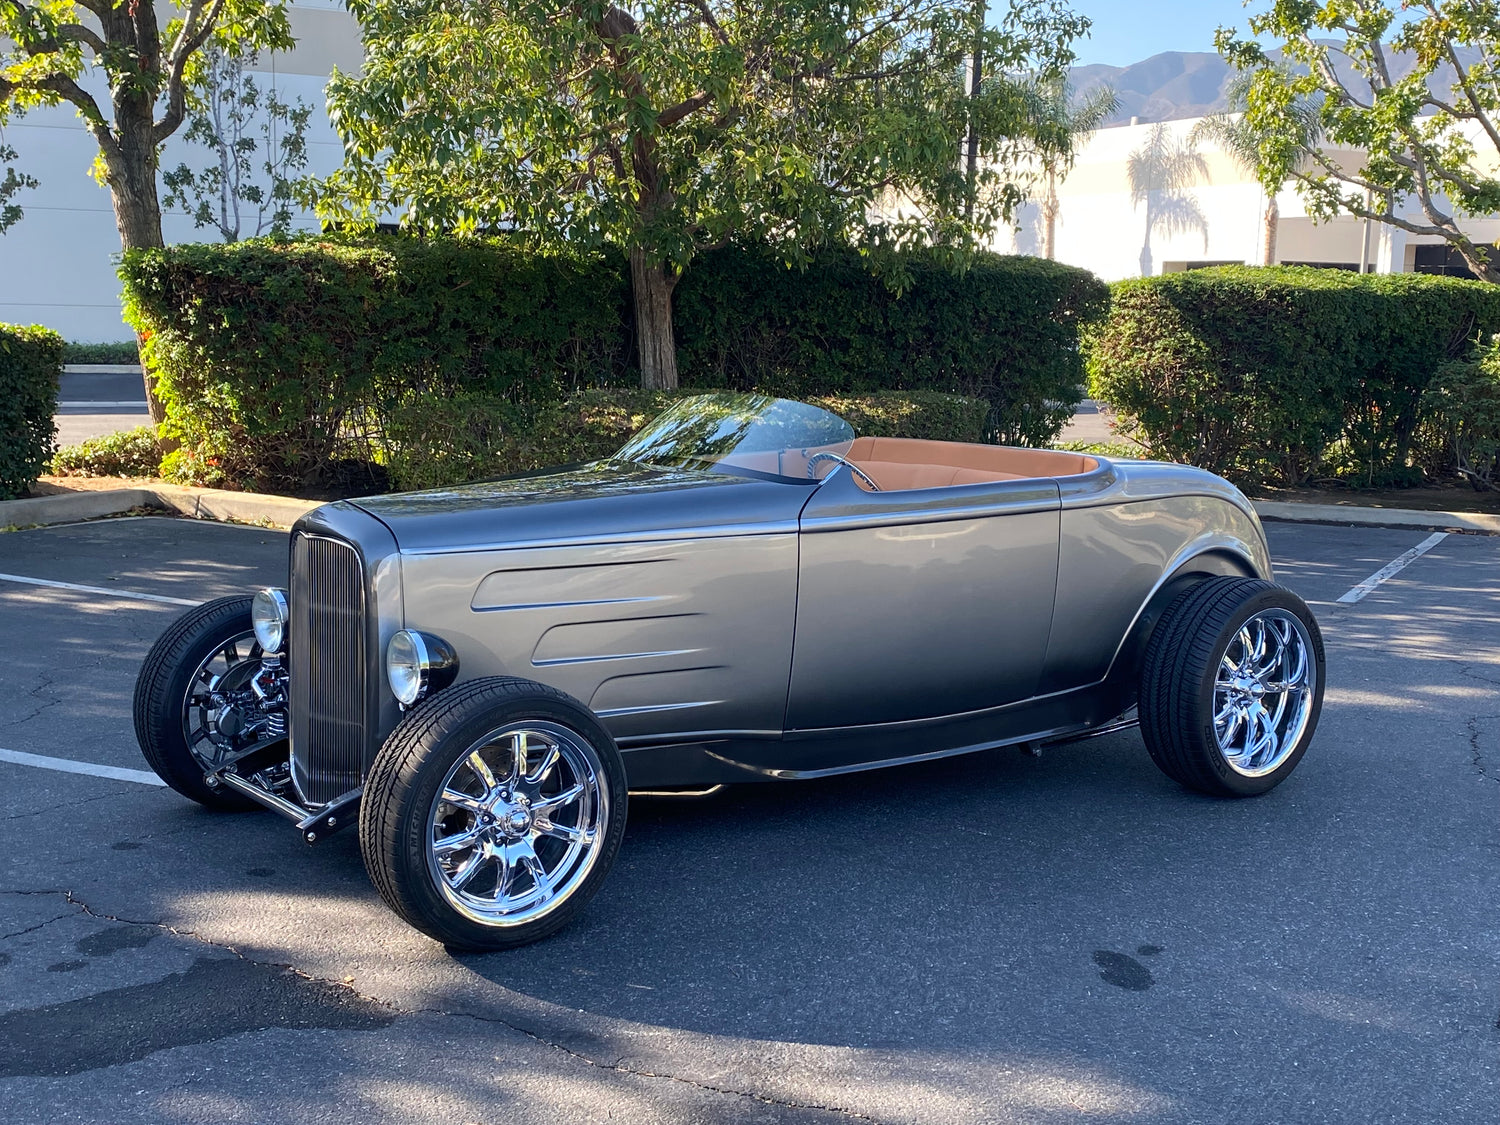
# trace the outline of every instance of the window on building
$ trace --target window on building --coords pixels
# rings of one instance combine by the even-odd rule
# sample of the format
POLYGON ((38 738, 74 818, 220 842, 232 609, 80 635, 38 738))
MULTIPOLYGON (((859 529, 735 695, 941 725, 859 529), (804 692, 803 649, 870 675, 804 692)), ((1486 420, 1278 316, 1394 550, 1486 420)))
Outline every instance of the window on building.
POLYGON ((1460 254, 1450 246, 1445 243, 1434 245, 1418 245, 1414 247, 1414 272, 1476 279, 1475 276, 1467 266, 1460 254))

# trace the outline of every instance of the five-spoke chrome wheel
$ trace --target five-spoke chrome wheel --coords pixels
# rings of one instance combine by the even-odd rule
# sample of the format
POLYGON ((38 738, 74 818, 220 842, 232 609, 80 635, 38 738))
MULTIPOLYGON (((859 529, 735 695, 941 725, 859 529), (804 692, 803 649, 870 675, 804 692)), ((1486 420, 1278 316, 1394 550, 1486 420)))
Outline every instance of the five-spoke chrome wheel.
POLYGON ((505 926, 525 923, 545 913, 586 878, 599 852, 601 822, 607 814, 608 795, 599 778, 603 767, 593 746, 563 726, 544 722, 525 722, 505 726, 484 736, 452 765, 431 810, 429 862, 445 898, 463 915, 487 925, 505 926))
POLYGON ((1221 752, 1230 768, 1246 777, 1260 777, 1277 769, 1298 744, 1309 719, 1313 686, 1310 675, 1313 666, 1312 643, 1306 627, 1295 615, 1283 609, 1268 609, 1251 616, 1234 635, 1220 659, 1214 690, 1214 732, 1221 752))

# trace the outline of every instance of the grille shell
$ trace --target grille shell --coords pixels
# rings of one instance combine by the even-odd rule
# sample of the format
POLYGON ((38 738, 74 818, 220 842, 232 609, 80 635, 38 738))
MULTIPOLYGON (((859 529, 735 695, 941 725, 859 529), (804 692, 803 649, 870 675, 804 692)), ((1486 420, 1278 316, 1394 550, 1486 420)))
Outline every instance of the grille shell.
POLYGON ((369 737, 369 703, 367 645, 367 603, 365 569, 358 549, 342 539, 299 532, 294 538, 291 555, 291 609, 289 654, 292 775, 297 790, 309 804, 322 805, 361 785, 369 737))

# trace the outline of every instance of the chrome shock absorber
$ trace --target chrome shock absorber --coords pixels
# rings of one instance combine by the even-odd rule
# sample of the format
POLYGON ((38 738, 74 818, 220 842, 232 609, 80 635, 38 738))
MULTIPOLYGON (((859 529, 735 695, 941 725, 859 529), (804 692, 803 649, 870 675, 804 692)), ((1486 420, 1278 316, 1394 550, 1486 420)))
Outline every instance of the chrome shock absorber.
POLYGON ((287 676, 279 655, 267 655, 262 657, 261 668, 252 679, 250 685, 260 708, 266 720, 264 731, 266 738, 286 738, 288 729, 287 706, 287 676))

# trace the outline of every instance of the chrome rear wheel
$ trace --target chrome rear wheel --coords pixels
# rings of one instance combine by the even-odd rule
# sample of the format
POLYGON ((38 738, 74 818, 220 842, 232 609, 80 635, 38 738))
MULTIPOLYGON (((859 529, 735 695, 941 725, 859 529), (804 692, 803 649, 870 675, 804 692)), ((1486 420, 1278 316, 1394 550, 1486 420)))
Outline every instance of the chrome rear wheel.
POLYGON ((1230 768, 1245 777, 1261 777, 1278 769, 1297 746, 1307 726, 1311 713, 1315 661, 1309 631, 1298 617, 1284 609, 1271 609, 1252 615, 1234 635, 1221 657, 1214 692, 1214 730, 1219 749, 1230 768))

